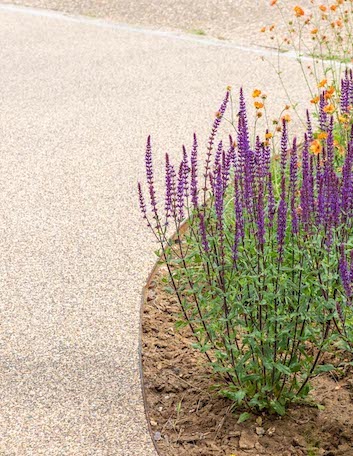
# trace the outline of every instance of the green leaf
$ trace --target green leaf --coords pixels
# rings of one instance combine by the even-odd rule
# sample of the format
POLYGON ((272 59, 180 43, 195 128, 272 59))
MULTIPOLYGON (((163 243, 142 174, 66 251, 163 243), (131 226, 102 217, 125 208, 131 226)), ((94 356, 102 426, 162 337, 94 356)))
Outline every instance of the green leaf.
POLYGON ((243 412, 239 417, 239 418, 237 422, 239 424, 244 422, 248 420, 251 416, 251 414, 247 412, 243 412))
POLYGON ((316 370, 315 371, 316 374, 324 372, 328 372, 337 368, 331 364, 323 364, 325 365, 321 365, 317 366, 316 370))
POLYGON ((280 402, 276 401, 271 401, 271 405, 274 411, 280 415, 282 416, 285 415, 286 410, 285 409, 285 408, 280 402))
POLYGON ((279 371, 287 375, 290 375, 292 372, 290 368, 289 367, 278 362, 274 364, 274 365, 278 371, 279 371))

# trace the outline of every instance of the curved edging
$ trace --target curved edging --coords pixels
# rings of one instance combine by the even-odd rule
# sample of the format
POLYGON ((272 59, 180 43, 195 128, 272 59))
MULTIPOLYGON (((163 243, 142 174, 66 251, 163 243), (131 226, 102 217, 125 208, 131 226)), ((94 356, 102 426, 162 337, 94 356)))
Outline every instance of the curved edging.
MULTIPOLYGON (((147 294, 151 283, 160 266, 161 260, 161 255, 155 263, 147 278, 146 282, 142 289, 140 309, 139 316, 140 320, 139 327, 139 340, 138 347, 139 365, 140 381, 142 392, 142 396, 144 408, 145 415, 147 423, 148 430, 156 452, 158 456, 162 456, 159 450, 153 435, 153 431, 150 422, 145 386, 143 370, 142 353, 142 342, 143 328, 142 326, 144 310, 144 306, 147 299, 147 294)), ((188 219, 182 223, 179 229, 179 234, 184 234, 188 226, 188 219)), ((177 235, 175 232, 169 239, 173 241, 177 235)))

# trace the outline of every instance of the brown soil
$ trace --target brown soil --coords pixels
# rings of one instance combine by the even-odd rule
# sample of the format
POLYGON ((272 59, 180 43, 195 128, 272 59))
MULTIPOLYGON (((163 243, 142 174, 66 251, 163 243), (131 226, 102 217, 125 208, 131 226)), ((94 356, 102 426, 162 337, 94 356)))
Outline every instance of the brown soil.
POLYGON ((212 381, 210 368, 206 364, 202 355, 191 347, 193 340, 188 327, 177 331, 175 327, 176 315, 179 310, 175 297, 164 291, 165 284, 161 278, 168 276, 163 265, 156 272, 146 291, 142 321, 142 360, 146 406, 152 437, 161 456, 208 456, 212 455, 237 456, 251 456, 260 455, 283 456, 321 455, 330 456, 353 456, 353 369, 347 370, 339 375, 323 374, 313 380, 314 389, 311 394, 314 401, 325 406, 323 410, 305 405, 291 407, 283 418, 263 414, 259 417, 255 417, 241 424, 236 423, 240 414, 231 412, 231 402, 211 392, 212 381))

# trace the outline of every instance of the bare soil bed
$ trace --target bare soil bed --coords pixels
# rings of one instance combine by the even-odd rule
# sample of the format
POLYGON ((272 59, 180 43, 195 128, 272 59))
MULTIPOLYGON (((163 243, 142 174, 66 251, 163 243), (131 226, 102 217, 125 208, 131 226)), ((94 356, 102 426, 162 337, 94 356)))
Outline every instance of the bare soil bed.
POLYGON ((347 368, 340 370, 334 374, 324 373, 313 380, 312 400, 322 405, 322 409, 308 405, 292 406, 285 417, 277 417, 264 414, 240 424, 237 423, 239 414, 231 411, 231 402, 216 395, 211 389, 213 381, 211 372, 200 353, 191 347, 193 339, 188 327, 177 331, 175 327, 176 315, 179 310, 175 297, 164 291, 166 285, 162 280, 168 274, 162 265, 156 272, 146 289, 142 319, 142 359, 146 408, 152 437, 161 456, 212 456, 216 455, 233 456, 253 456, 257 455, 288 456, 316 455, 329 456, 353 456, 353 368, 347 368))

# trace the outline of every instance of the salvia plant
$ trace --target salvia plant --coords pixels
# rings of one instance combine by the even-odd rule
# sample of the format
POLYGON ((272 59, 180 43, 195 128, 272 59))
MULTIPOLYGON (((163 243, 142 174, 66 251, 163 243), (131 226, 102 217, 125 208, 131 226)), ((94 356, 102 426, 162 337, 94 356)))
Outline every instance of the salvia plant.
MULTIPOLYGON (((151 141, 148 137, 145 160, 147 184, 147 199, 139 182, 138 187, 140 206, 144 219, 160 245, 162 259, 167 265, 173 290, 180 304, 180 325, 189 325, 195 340, 195 345, 205 356, 215 372, 215 386, 222 395, 232 400, 235 406, 254 411, 266 410, 283 415, 289 403, 306 398, 310 389, 310 379, 320 372, 330 370, 333 366, 323 363, 323 355, 343 341, 345 349, 352 347, 353 253, 353 136, 351 132, 340 160, 336 160, 337 148, 334 141, 334 115, 324 110, 325 98, 320 113, 320 128, 326 134, 321 136, 319 149, 312 147, 314 141, 310 115, 303 138, 289 140, 288 121, 282 120, 279 160, 271 159, 276 153, 268 141, 261 141, 259 137, 251 144, 244 95, 240 89, 236 135, 221 141, 215 138, 229 102, 230 88, 216 114, 201 171, 198 142, 195 134, 190 152, 184 146, 179 166, 173 165, 167 153, 165 163, 165 195, 156 195, 152 158, 151 141), (169 227, 176 233, 172 240, 168 238, 169 227), (187 219, 187 230, 182 229, 187 219)), ((344 88, 349 87, 348 94, 342 92, 343 110, 353 91, 350 75, 346 74, 344 88)))

